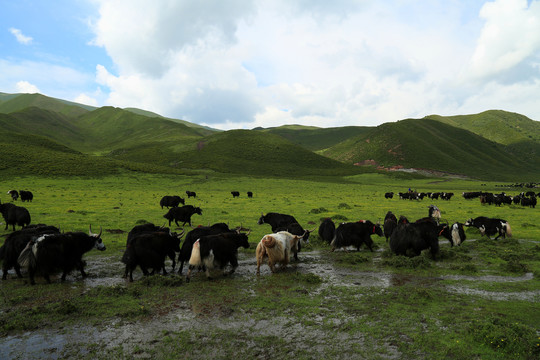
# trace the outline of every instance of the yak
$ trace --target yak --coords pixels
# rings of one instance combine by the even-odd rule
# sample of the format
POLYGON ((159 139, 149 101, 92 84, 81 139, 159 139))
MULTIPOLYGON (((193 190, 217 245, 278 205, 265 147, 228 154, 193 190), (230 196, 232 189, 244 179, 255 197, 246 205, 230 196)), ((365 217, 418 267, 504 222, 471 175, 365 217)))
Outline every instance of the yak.
POLYGON ((45 234, 58 234, 60 233, 59 229, 53 226, 48 226, 44 224, 37 224, 28 226, 13 232, 8 235, 4 243, 0 249, 0 260, 3 260, 3 264, 2 268, 3 272, 2 279, 6 281, 8 270, 13 268, 19 278, 22 278, 18 261, 19 256, 28 243, 45 234))
POLYGON ((177 226, 180 226, 178 222, 183 222, 183 227, 187 222, 191 227, 191 215, 196 214, 202 215, 202 209, 198 207, 195 207, 191 205, 185 205, 181 207, 174 207, 169 210, 163 217, 169 221, 169 225, 170 227, 173 220, 177 226))
POLYGON ((387 243, 389 239, 393 232, 397 226, 397 219, 395 215, 390 211, 388 211, 385 217, 383 227, 384 231, 384 235, 386 239, 387 243))
POLYGON ((0 212, 4 218, 6 223, 5 230, 7 230, 9 225, 13 225, 13 231, 15 231, 15 226, 17 225, 23 227, 29 225, 31 221, 31 217, 28 211, 25 207, 20 207, 10 203, 0 204, 0 212))
POLYGON ((283 267, 287 266, 290 260, 291 251, 302 238, 302 236, 294 235, 286 231, 282 231, 277 233, 265 235, 258 244, 256 249, 257 269, 257 275, 260 275, 260 267, 266 257, 268 260, 268 264, 272 273, 276 272, 275 265, 279 263, 283 267))
POLYGON ((233 274, 238 266, 238 247, 249 248, 248 234, 236 232, 234 233, 223 233, 216 235, 210 235, 199 238, 193 245, 192 253, 189 262, 189 269, 186 278, 186 282, 190 281, 192 271, 196 267, 200 267, 204 268, 208 279, 212 279, 210 275, 210 270, 217 268, 223 270, 230 263, 231 269, 227 274, 223 271, 223 275, 233 274))
POLYGON ((368 220, 361 220, 363 221, 348 223, 341 223, 336 230, 334 238, 331 243, 332 248, 331 252, 338 248, 352 246, 356 247, 357 251, 359 251, 360 247, 363 243, 373 252, 373 240, 371 239, 371 235, 376 234, 383 237, 383 232, 379 224, 375 224, 368 220))
POLYGON ((464 226, 473 226, 478 228, 482 236, 486 235, 489 238, 497 233, 495 240, 502 236, 505 238, 507 234, 510 238, 512 235, 510 224, 506 220, 494 218, 490 218, 482 216, 473 219, 472 218, 468 220, 464 223, 464 226))
POLYGON ((183 205, 185 204, 185 200, 180 197, 181 196, 175 195, 171 196, 167 195, 165 197, 164 195, 160 201, 160 204, 161 208, 165 207, 169 208, 172 207, 178 207, 180 203, 183 205))
POLYGON ((414 223, 409 223, 405 217, 400 217, 398 225, 390 237, 389 242, 391 251, 398 255, 403 255, 416 256, 420 255, 422 250, 429 248, 433 257, 437 255, 439 251, 439 245, 438 238, 449 225, 443 224, 439 225, 433 218, 423 218, 418 220, 414 223))
POLYGON ((334 238, 335 230, 335 225, 331 218, 325 218, 322 222, 320 226, 319 225, 318 233, 321 239, 330 244, 333 238, 334 238))
POLYGON ((79 232, 69 232, 61 234, 46 234, 41 236, 29 243, 21 253, 18 259, 19 265, 26 268, 27 266, 31 285, 36 284, 34 279, 36 272, 40 272, 48 283, 52 283, 48 274, 58 270, 62 271, 61 281, 65 281, 67 274, 73 270, 78 269, 83 277, 88 276, 84 270, 85 263, 82 259, 84 254, 94 248, 102 251, 106 249, 102 241, 101 236, 102 230, 97 234, 92 233, 90 225, 89 233, 79 232))
POLYGON ((291 215, 282 214, 278 213, 271 212, 266 215, 262 214, 258 221, 258 225, 267 224, 271 225, 273 233, 274 231, 275 233, 277 229, 281 227, 285 227, 293 223, 298 223, 298 221, 291 215))

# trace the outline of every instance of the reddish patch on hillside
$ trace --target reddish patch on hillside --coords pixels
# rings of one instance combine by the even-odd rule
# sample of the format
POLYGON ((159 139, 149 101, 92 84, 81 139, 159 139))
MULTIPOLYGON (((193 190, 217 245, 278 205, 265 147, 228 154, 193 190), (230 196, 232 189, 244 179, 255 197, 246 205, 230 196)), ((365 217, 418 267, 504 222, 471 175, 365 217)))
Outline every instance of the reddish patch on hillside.
POLYGON ((367 165, 372 166, 376 166, 378 165, 376 161, 372 159, 367 159, 360 162, 354 163, 355 166, 365 166, 367 165))

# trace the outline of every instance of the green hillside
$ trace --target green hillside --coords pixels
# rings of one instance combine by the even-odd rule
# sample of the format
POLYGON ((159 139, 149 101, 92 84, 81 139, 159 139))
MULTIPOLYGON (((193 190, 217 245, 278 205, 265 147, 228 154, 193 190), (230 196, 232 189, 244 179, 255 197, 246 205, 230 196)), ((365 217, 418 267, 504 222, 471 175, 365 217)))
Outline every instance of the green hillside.
POLYGON ((539 169, 528 160, 515 155, 508 147, 488 140, 469 131, 454 127, 438 121, 425 119, 410 119, 391 123, 386 123, 375 128, 369 133, 349 139, 323 152, 325 156, 349 163, 360 163, 366 160, 373 160, 384 167, 401 166, 408 168, 427 169, 466 175, 478 178, 511 179, 522 176, 535 181, 540 173, 539 169))
POLYGON ((468 130, 489 140, 505 145, 527 142, 531 141, 540 143, 540 122, 532 120, 525 116, 515 113, 498 110, 490 110, 477 114, 453 116, 442 116, 434 115, 426 116, 425 119, 433 119, 463 129, 468 130))
POLYGON ((46 110, 52 111, 71 117, 76 117, 97 108, 94 107, 49 97, 39 94, 8 94, 11 96, 5 96, 6 101, 0 96, 0 113, 10 113, 20 111, 30 107, 35 107, 46 110))
POLYGON ((219 172, 258 175, 293 177, 297 176, 320 175, 341 175, 359 173, 358 169, 331 159, 318 155, 277 135, 247 130, 233 130, 212 135, 198 142, 192 150, 183 152, 178 155, 178 166, 183 168, 198 169, 209 169, 219 172))
POLYGON ((287 125, 278 127, 264 129, 260 128, 254 129, 282 136, 292 142, 312 151, 316 151, 325 149, 337 144, 351 137, 363 134, 371 130, 371 127, 349 126, 333 128, 322 128, 293 125, 287 125))

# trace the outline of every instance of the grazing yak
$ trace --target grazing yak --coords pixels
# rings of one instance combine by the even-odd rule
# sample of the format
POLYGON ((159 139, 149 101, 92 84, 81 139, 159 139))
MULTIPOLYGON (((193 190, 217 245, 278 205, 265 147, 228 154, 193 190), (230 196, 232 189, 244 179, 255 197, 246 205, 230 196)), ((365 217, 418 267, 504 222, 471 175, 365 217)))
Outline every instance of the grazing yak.
POLYGON ((422 250, 429 248, 434 259, 439 251, 439 245, 438 238, 449 226, 445 224, 440 225, 432 218, 423 218, 418 220, 414 223, 409 223, 407 219, 401 216, 397 227, 390 237, 389 242, 391 251, 398 255, 403 255, 416 256, 420 255, 422 250))
POLYGON ((389 210, 385 216, 383 227, 384 231, 384 235, 386 239, 387 243, 389 239, 393 232, 397 226, 397 219, 395 215, 390 211, 389 210))
POLYGON ((17 225, 23 227, 29 225, 31 221, 30 215, 27 209, 23 207, 20 207, 10 203, 0 204, 0 212, 4 218, 6 223, 5 230, 7 230, 9 225, 13 225, 13 231, 15 231, 15 226, 17 225))
POLYGON ((267 224, 271 225, 273 233, 274 231, 275 233, 278 228, 286 226, 293 223, 299 223, 293 216, 284 214, 270 212, 266 215, 262 214, 258 221, 258 225, 267 224))
POLYGON ((217 268, 221 269, 224 275, 233 274, 238 266, 238 247, 249 248, 248 233, 233 232, 235 233, 223 233, 216 235, 209 235, 199 238, 193 245, 191 256, 189 260, 189 269, 186 276, 186 282, 190 282, 191 274, 194 268, 199 267, 204 268, 208 279, 212 279, 210 275, 210 270, 217 268), (231 265, 231 269, 227 274, 224 270, 229 263, 231 265))
POLYGON ((11 196, 12 200, 12 201, 16 201, 19 197, 19 192, 16 190, 11 190, 6 193, 11 196))
POLYGON ((46 234, 39 237, 34 241, 30 242, 21 253, 18 260, 20 266, 28 268, 30 282, 33 286, 35 283, 34 277, 37 271, 41 273, 48 283, 51 283, 49 274, 58 270, 62 271, 61 281, 65 281, 67 274, 73 270, 78 269, 83 277, 87 276, 84 270, 85 262, 81 259, 84 254, 94 248, 96 248, 101 251, 105 250, 105 246, 102 241, 101 236, 102 231, 100 230, 99 234, 93 234, 90 227, 89 233, 79 232, 71 232, 60 234, 46 234))
POLYGON ((249 191, 247 193, 248 198, 252 198, 253 196, 253 192, 249 191))
POLYGON ((385 198, 388 199, 392 199, 394 194, 393 192, 386 192, 385 194, 385 198))
POLYGON ((376 234, 383 237, 383 232, 379 224, 375 224, 368 220, 362 220, 358 222, 344 223, 340 224, 336 230, 334 238, 331 243, 332 248, 331 251, 333 251, 337 248, 352 246, 356 247, 357 251, 359 251, 360 247, 363 243, 372 251, 373 242, 370 235, 376 234))
POLYGON ((183 222, 183 227, 187 222, 191 227, 191 215, 196 214, 202 215, 202 209, 198 207, 195 207, 191 205, 185 205, 181 207, 174 207, 169 210, 163 217, 169 221, 169 225, 170 227, 173 220, 177 226, 180 226, 178 222, 183 222))
POLYGON ((204 236, 212 235, 216 235, 224 233, 236 233, 236 231, 229 229, 228 225, 224 223, 217 223, 210 226, 199 226, 188 232, 184 241, 181 248, 180 253, 178 257, 178 261, 180 264, 178 273, 182 274, 184 263, 189 261, 190 257, 191 257, 193 244, 200 238, 204 236))
POLYGON ((126 276, 129 272, 129 280, 133 282, 133 272, 138 265, 145 276, 152 275, 156 272, 163 271, 163 275, 167 274, 165 267, 165 258, 168 256, 173 262, 173 271, 175 266, 176 253, 180 251, 180 240, 184 233, 176 234, 169 231, 155 231, 151 232, 142 232, 134 234, 132 238, 128 239, 128 243, 126 249, 122 258, 122 262, 126 265, 126 276), (152 268, 152 273, 147 272, 149 268, 152 268))
POLYGON ((33 193, 30 191, 20 190, 19 192, 22 203, 23 202, 28 201, 26 202, 31 202, 33 199, 33 193))
POLYGON ((19 279, 23 277, 20 271, 20 266, 18 263, 18 259, 21 253, 30 241, 34 240, 40 236, 46 234, 58 234, 60 233, 59 229, 53 226, 49 226, 42 224, 38 224, 36 225, 31 225, 19 230, 13 232, 8 235, 4 243, 0 249, 0 258, 3 262, 2 268, 3 272, 2 279, 6 281, 8 271, 13 267, 19 279))
POLYGON ((260 275, 260 267, 266 257, 268 260, 268 264, 273 274, 276 271, 275 265, 279 263, 283 267, 287 266, 290 260, 291 251, 302 238, 302 236, 294 235, 286 231, 282 231, 277 233, 265 235, 258 244, 256 249, 257 269, 257 275, 260 275))
POLYGON ((238 197, 240 196, 240 192, 236 191, 232 191, 231 194, 233 197, 234 198, 238 197))
POLYGON ((188 199, 192 197, 196 198, 194 197, 196 197, 196 192, 193 192, 188 190, 187 189, 186 194, 188 197, 188 199))
POLYGON ((185 200, 180 197, 180 196, 175 195, 171 196, 167 195, 165 197, 164 195, 160 201, 160 204, 161 208, 165 207, 170 208, 174 207, 178 207, 180 203, 183 205, 185 204, 185 200))
POLYGON ((497 233, 495 240, 501 236, 505 239, 507 234, 510 238, 512 235, 510 224, 506 220, 494 218, 490 218, 482 216, 471 219, 467 220, 464 224, 464 226, 472 226, 477 227, 483 237, 485 235, 489 238, 497 233))
POLYGON ((335 234, 335 225, 331 218, 325 218, 322 222, 320 226, 319 225, 318 233, 321 239, 330 244, 335 234))

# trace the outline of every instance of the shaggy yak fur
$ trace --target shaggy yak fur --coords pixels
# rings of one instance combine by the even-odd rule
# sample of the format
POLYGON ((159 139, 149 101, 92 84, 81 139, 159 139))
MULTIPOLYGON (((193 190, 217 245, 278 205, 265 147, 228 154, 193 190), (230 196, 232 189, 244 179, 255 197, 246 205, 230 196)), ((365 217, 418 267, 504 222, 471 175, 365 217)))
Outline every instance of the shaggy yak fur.
POLYGON ((191 273, 195 267, 204 268, 208 279, 212 279, 210 275, 210 270, 217 268, 221 269, 224 275, 233 274, 238 266, 238 247, 249 248, 248 234, 235 232, 233 233, 223 233, 216 235, 212 235, 204 236, 197 240, 193 245, 191 256, 189 260, 189 269, 186 278, 186 282, 190 282, 191 273), (229 264, 231 264, 232 269, 226 274, 224 268, 229 264))
POLYGON ((291 249, 296 247, 302 236, 294 235, 286 231, 282 231, 274 234, 265 235, 258 244, 256 249, 257 269, 257 275, 260 275, 260 267, 266 257, 268 260, 268 264, 273 274, 276 270, 274 265, 278 263, 283 267, 287 266, 290 260, 291 249))

